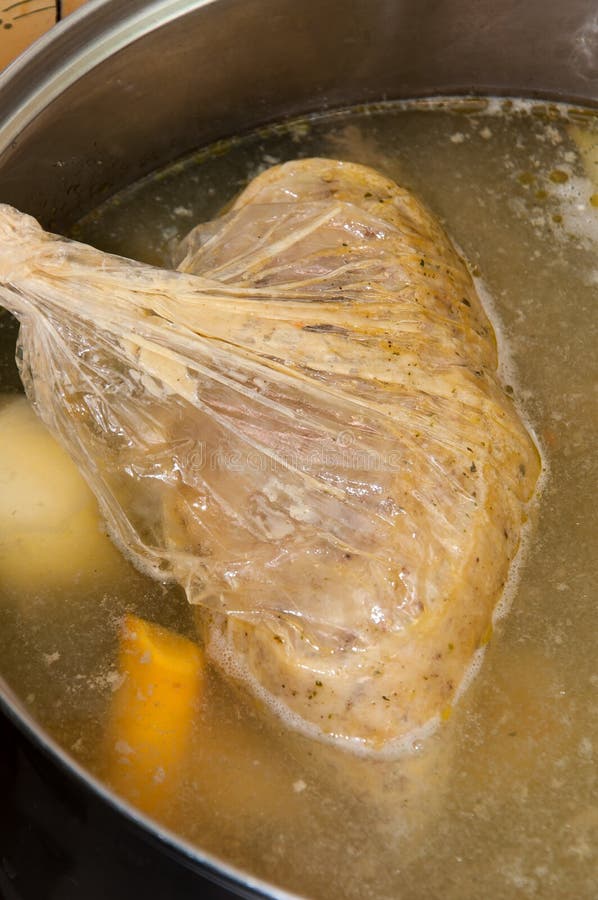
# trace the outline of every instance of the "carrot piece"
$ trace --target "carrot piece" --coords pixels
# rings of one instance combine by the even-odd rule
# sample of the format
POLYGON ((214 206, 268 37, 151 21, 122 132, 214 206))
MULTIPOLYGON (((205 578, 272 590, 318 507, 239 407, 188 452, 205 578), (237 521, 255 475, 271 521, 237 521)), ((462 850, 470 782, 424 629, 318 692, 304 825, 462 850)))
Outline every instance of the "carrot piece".
POLYGON ((190 747, 193 719, 203 688, 205 661, 203 651, 191 641, 166 629, 128 614, 122 628, 119 653, 119 668, 123 681, 115 693, 110 711, 107 735, 107 779, 119 793, 146 812, 159 816, 165 813, 181 780, 187 755, 190 747))

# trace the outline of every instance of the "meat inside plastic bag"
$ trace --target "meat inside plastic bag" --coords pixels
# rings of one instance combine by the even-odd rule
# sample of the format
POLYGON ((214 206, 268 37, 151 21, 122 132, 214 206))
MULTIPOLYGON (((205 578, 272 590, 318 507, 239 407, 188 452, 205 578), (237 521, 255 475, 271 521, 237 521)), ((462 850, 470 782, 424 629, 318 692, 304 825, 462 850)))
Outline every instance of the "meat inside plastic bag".
POLYGON ((39 415, 67 448, 95 492, 115 543, 141 568, 158 578, 179 581, 194 604, 210 656, 233 677, 241 680, 297 729, 356 748, 399 750, 447 715, 484 640, 514 557, 541 463, 535 446, 498 379, 495 337, 465 266, 435 220, 411 194, 369 168, 330 160, 308 159, 276 167, 256 177, 224 216, 194 229, 178 248, 178 271, 153 268, 45 233, 32 218, 0 206, 0 302, 21 320, 18 356, 24 386, 39 415))

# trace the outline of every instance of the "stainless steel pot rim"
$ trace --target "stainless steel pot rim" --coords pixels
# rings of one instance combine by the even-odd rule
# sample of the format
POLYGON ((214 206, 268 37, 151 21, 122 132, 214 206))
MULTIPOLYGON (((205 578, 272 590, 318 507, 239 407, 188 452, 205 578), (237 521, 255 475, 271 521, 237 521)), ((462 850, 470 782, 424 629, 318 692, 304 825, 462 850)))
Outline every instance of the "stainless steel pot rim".
POLYGON ((109 0, 89 0, 88 4, 76 11, 36 41, 0 74, 0 96, 9 83, 24 81, 20 106, 3 119, 1 102, 0 111, 2 146, 8 146, 36 116, 67 88, 109 57, 154 29, 158 24, 162 26, 191 11, 212 4, 218 0, 156 0, 149 2, 130 0, 118 8, 109 0), (31 85, 29 70, 37 57, 46 58, 47 71, 38 83, 31 85), (101 26, 94 40, 87 39, 96 22, 101 26))
POLYGON ((183 856, 191 867, 200 866, 202 875, 225 886, 227 881, 234 881, 237 894, 249 900, 261 896, 270 900, 303 900, 300 896, 278 888, 204 851, 149 817, 114 793, 58 744, 35 720, 1 675, 0 677, 0 712, 5 714, 30 741, 59 763, 61 768, 70 775, 74 775, 81 784, 91 789, 117 812, 159 841, 163 848, 167 848, 179 856, 183 856))
MULTIPOLYGON (((72 14, 35 42, 0 75, 0 151, 9 146, 35 117, 65 90, 108 58, 152 31, 192 12, 219 3, 223 0, 127 0, 127 4, 115 3, 111 0, 88 0, 87 4, 72 14), (19 87, 21 97, 19 105, 6 110, 2 101, 4 90, 8 84, 19 87), (43 71, 35 71, 33 64, 39 57, 43 62, 43 71), (39 76, 37 82, 32 83, 31 74, 39 76)), ((554 89, 543 90, 536 87, 503 93, 491 84, 484 84, 471 93, 477 96, 525 97, 591 107, 598 106, 598 98, 571 92, 556 96, 554 89)), ((597 43, 598 24, 589 22, 576 31, 570 55, 578 57, 580 67, 595 66, 592 39, 597 43)), ((448 84, 442 95, 464 96, 469 91, 458 84, 452 92, 448 84)), ((435 96, 433 91, 422 95, 416 92, 413 96, 435 96)), ((590 75, 594 74, 593 70, 582 80, 591 81, 590 75)))

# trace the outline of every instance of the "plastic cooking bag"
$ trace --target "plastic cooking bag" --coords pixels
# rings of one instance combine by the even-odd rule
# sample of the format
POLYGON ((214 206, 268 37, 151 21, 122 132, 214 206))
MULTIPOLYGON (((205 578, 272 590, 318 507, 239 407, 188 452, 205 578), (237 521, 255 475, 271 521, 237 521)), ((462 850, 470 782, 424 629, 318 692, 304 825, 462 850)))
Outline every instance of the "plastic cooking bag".
POLYGON ((24 387, 38 414, 64 444, 94 490, 114 541, 138 566, 159 579, 177 579, 200 610, 198 617, 208 652, 218 664, 261 696, 294 727, 355 748, 394 751, 435 725, 449 711, 485 639, 515 553, 540 466, 538 452, 498 378, 495 337, 465 265, 436 221, 409 192, 369 168, 330 160, 310 159, 280 165, 256 177, 224 216, 195 228, 179 247, 177 272, 150 267, 45 233, 34 220, 7 207, 0 207, 0 302, 21 320, 18 356, 24 387))

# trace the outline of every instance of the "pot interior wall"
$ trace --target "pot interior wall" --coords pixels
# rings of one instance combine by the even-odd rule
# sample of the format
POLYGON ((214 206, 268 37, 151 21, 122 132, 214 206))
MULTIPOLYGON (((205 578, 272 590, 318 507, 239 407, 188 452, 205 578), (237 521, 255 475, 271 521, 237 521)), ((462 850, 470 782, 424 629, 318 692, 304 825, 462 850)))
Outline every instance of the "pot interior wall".
POLYGON ((473 92, 547 97, 593 104, 598 67, 596 6, 589 0, 545 4, 544 0, 486 0, 440 3, 436 0, 355 0, 349 6, 342 0, 218 0, 191 3, 174 0, 154 2, 108 0, 88 6, 31 50, 4 78, 0 87, 0 120, 4 122, 0 144, 0 197, 38 217, 48 227, 66 229, 75 218, 127 183, 198 146, 282 117, 371 100, 473 92))

